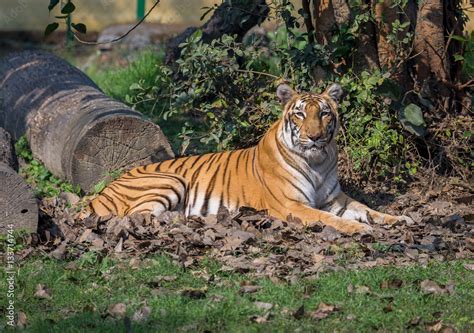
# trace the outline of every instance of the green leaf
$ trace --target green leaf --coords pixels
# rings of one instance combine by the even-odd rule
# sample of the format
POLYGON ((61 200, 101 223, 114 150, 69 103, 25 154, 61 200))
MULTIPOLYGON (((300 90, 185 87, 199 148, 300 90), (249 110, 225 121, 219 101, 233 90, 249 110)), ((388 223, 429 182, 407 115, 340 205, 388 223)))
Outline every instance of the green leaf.
POLYGON ((462 55, 458 54, 454 54, 454 56, 453 56, 455 61, 463 61, 464 59, 464 57, 462 55))
POLYGON ((75 6, 72 2, 68 2, 62 7, 61 12, 63 14, 70 14, 74 11, 76 7, 75 6))
POLYGON ((192 41, 197 42, 201 40, 202 36, 202 30, 199 29, 195 31, 188 39, 190 41, 192 41))
POLYGON ((46 36, 50 35, 53 32, 59 27, 59 24, 56 22, 52 22, 54 23, 48 24, 49 25, 45 28, 44 35, 46 36))
POLYGON ((383 81, 377 89, 377 92, 382 96, 391 98, 393 100, 400 100, 401 98, 402 93, 401 88, 394 80, 388 78, 384 80, 383 81))
POLYGON ((458 41, 465 42, 468 40, 463 36, 457 35, 452 35, 451 38, 458 41))
POLYGON ((59 0, 50 0, 50 4, 48 6, 48 10, 51 11, 59 2, 59 0))
POLYGON ((129 90, 141 90, 142 88, 140 84, 138 83, 132 83, 129 88, 129 90))
POLYGON ((413 134, 421 137, 425 135, 426 131, 426 124, 424 120, 421 108, 417 105, 412 103, 401 109, 399 115, 399 119, 403 127, 409 132, 413 134))
POLYGON ((106 180, 103 180, 99 182, 94 186, 94 193, 98 194, 99 193, 107 186, 107 184, 106 180))
POLYGON ((77 31, 83 34, 86 34, 87 30, 87 29, 86 25, 82 23, 77 23, 79 24, 72 23, 71 26, 77 31))

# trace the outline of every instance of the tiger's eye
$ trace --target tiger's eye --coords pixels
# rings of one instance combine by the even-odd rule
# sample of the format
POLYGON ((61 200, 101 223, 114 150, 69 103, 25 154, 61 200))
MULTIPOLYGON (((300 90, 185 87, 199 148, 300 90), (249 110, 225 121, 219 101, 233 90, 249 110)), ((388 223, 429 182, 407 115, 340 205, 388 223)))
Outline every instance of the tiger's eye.
POLYGON ((329 111, 325 110, 320 112, 320 117, 322 118, 326 116, 328 116, 332 113, 329 111))
POLYGON ((295 116, 299 118, 303 119, 305 118, 305 114, 302 112, 298 111, 294 113, 295 116))

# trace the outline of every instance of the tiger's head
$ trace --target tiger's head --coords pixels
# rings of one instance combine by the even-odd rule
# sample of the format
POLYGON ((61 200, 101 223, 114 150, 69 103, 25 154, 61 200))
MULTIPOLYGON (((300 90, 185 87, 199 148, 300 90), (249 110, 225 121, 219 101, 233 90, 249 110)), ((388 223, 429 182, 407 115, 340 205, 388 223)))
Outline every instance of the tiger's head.
POLYGON ((277 89, 277 97, 284 106, 281 131, 283 139, 289 148, 309 158, 323 154, 327 147, 335 138, 338 128, 338 122, 337 105, 342 93, 342 89, 339 84, 331 84, 322 94, 308 93, 298 93, 285 84, 279 85, 277 89))

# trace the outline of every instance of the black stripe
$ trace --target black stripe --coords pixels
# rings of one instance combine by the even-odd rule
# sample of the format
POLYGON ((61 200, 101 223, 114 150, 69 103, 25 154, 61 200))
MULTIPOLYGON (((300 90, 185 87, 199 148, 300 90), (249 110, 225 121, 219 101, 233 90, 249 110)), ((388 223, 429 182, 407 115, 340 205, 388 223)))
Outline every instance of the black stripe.
POLYGON ((218 168, 212 177, 209 183, 206 191, 204 200, 203 204, 201 208, 201 214, 202 216, 206 216, 208 212, 209 206, 209 202, 211 198, 212 193, 215 187, 215 185, 218 173, 218 168))
POLYGON ((215 160, 220 158, 223 153, 215 153, 208 162, 208 166, 205 172, 206 174, 210 169, 210 168, 214 166, 214 162, 215 160))
POLYGON ((194 167, 200 159, 204 157, 206 155, 199 155, 195 160, 190 166, 191 169, 194 168, 194 167))
POLYGON ((342 216, 345 211, 346 211, 347 207, 348 200, 346 199, 344 202, 344 204, 342 208, 335 214, 338 216, 342 216))
POLYGON ((195 187, 194 194, 193 204, 192 207, 195 207, 197 198, 197 194, 199 185, 199 182, 197 182, 195 187))
POLYGON ((223 204, 223 198, 224 200, 223 195, 223 193, 225 192, 221 191, 220 199, 219 201, 219 205, 218 209, 219 209, 221 208, 223 204))
MULTIPOLYGON (((167 207, 166 203, 159 199, 162 199, 160 198, 154 197, 153 200, 149 200, 144 202, 140 202, 140 203, 133 206, 128 209, 125 213, 125 215, 129 215, 129 212, 132 210, 136 209, 142 205, 152 202, 156 202, 161 204, 165 209, 169 210, 167 207)), ((140 212, 147 211, 152 211, 149 209, 142 210, 144 209, 138 211, 140 212)))
POLYGON ((274 138, 276 139, 276 145, 278 150, 280 154, 288 165, 293 168, 306 178, 307 181, 311 184, 313 184, 313 181, 299 165, 293 163, 293 162, 288 155, 288 152, 283 151, 285 150, 285 149, 278 140, 278 138, 274 138))
POLYGON ((101 205, 105 207, 108 211, 113 212, 113 209, 111 208, 103 202, 103 198, 102 201, 100 197, 99 197, 95 200, 98 200, 101 205))
POLYGON ((185 164, 191 157, 182 158, 184 159, 184 160, 182 164, 178 167, 176 168, 174 172, 179 173, 182 168, 183 168, 185 164))
POLYGON ((339 183, 340 182, 336 181, 334 186, 332 188, 328 194, 329 197, 337 187, 339 184, 339 183))
POLYGON ((194 183, 199 175, 202 168, 209 160, 206 160, 195 170, 191 178, 190 185, 189 183, 190 188, 194 186, 194 183))
POLYGON ((304 196, 305 199, 309 202, 311 202, 311 200, 305 192, 305 191, 295 184, 292 180, 287 178, 283 176, 281 177, 300 193, 300 194, 304 196))
POLYGON ((145 175, 137 177, 136 176, 132 178, 122 178, 111 184, 121 184, 118 186, 123 186, 130 189, 134 189, 139 190, 144 188, 148 189, 151 187, 138 186, 140 187, 134 187, 130 185, 125 185, 120 182, 127 181, 135 182, 138 179, 151 179, 156 180, 162 178, 177 180, 183 187, 185 190, 187 187, 187 183, 183 180, 181 176, 172 173, 168 173, 160 172, 158 173, 149 175, 145 175))
MULTIPOLYGON (((226 191, 227 194, 227 189, 226 185, 230 184, 229 183, 229 181, 226 177, 228 169, 230 164, 229 162, 233 152, 230 152, 227 158, 227 160, 224 167, 223 174, 221 181, 222 189, 221 199, 223 202, 224 198, 223 196, 224 194, 224 188, 226 191)), ((229 200, 229 196, 227 196, 228 202, 229 200)))
POLYGON ((114 199, 107 194, 105 193, 100 194, 107 199, 114 208, 114 210, 117 214, 118 212, 118 208, 114 201, 114 199))

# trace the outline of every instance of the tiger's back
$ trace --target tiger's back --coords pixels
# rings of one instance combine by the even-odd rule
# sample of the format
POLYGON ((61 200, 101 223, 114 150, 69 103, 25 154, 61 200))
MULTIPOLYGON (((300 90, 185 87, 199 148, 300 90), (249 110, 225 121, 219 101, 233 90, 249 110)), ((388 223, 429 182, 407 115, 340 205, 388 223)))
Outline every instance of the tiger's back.
POLYGON ((111 214, 122 216, 132 214, 136 212, 149 212, 157 215, 166 210, 183 209, 187 215, 199 215, 216 214, 220 206, 225 206, 232 210, 244 205, 262 208, 260 202, 252 200, 259 190, 252 178, 252 173, 257 172, 255 162, 256 157, 255 148, 178 158, 135 168, 131 170, 109 185, 91 204, 93 211, 99 215, 106 215, 111 214))

